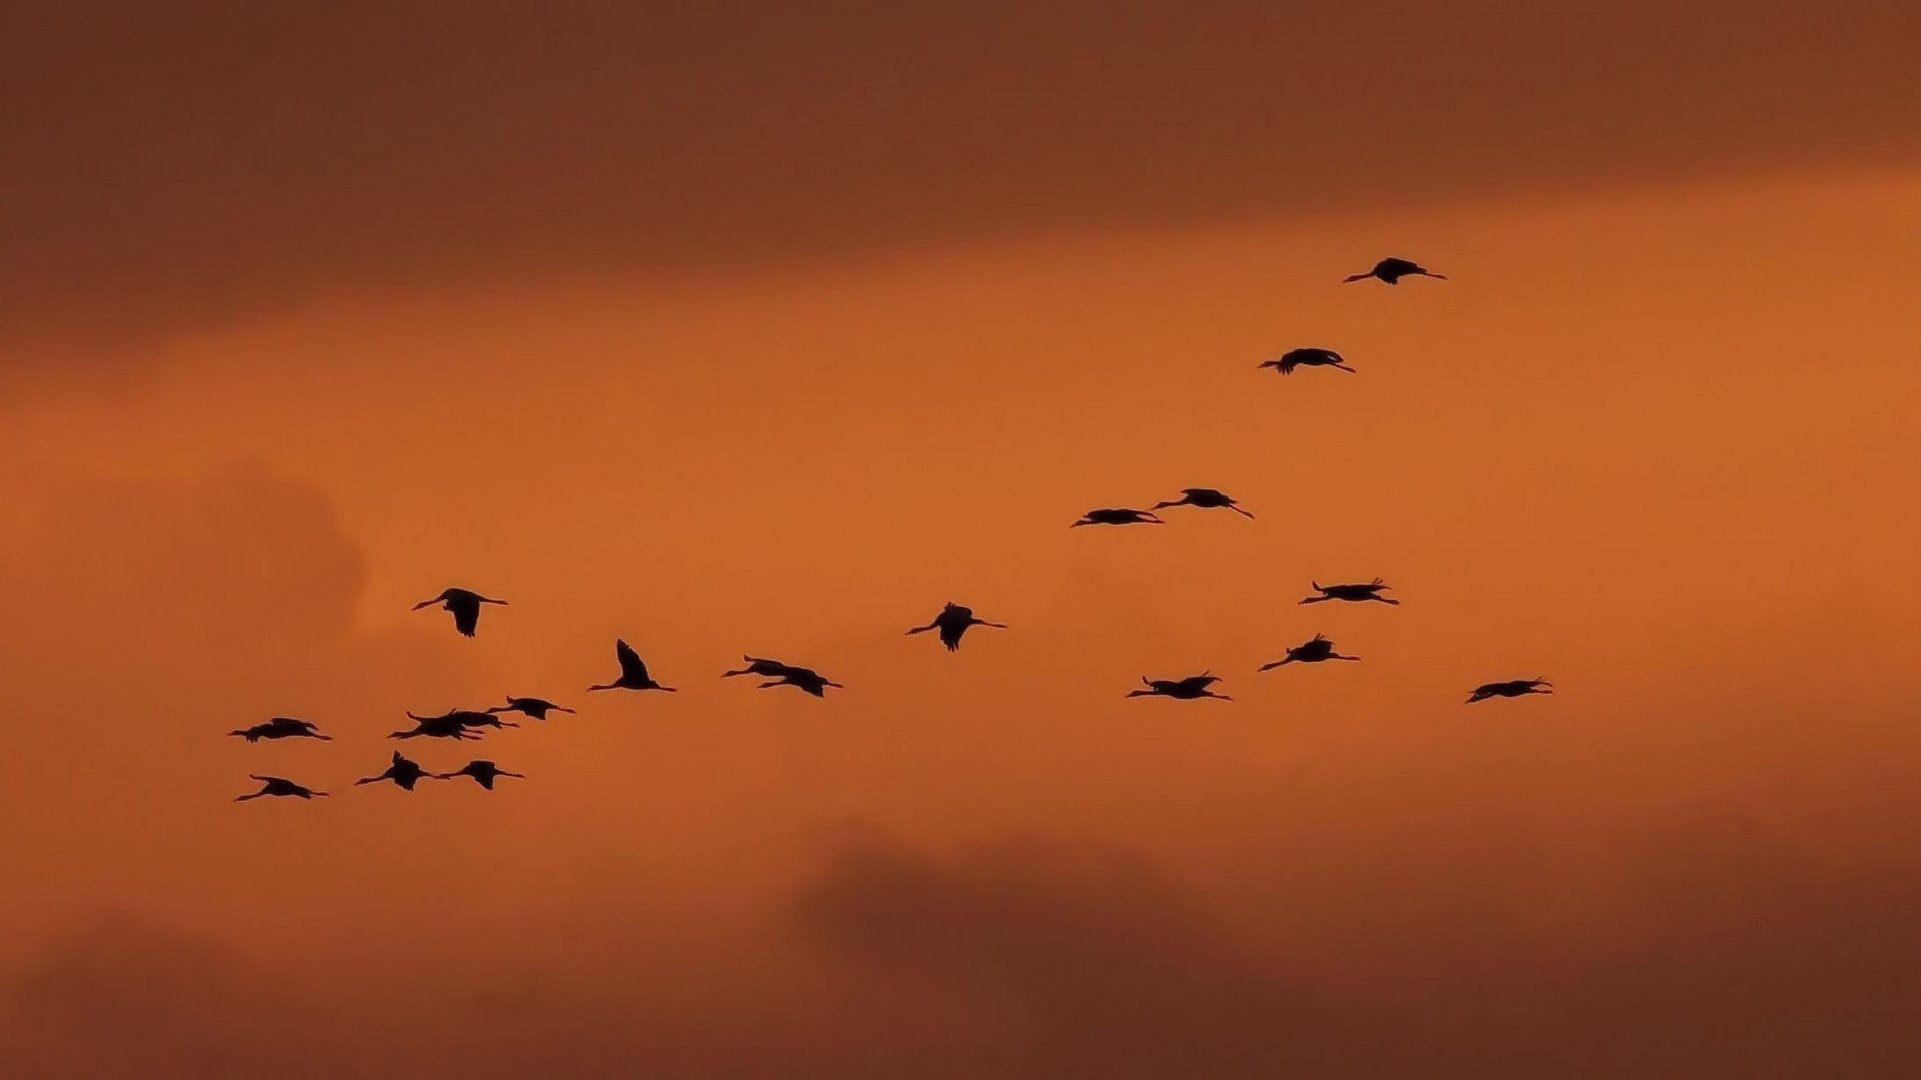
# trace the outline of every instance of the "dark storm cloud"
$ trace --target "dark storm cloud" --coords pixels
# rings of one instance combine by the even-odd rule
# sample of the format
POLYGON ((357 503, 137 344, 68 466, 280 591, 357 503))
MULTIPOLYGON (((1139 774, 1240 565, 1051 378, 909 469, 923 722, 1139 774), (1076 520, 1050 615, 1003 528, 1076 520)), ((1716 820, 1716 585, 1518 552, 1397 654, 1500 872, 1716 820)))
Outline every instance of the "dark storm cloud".
MULTIPOLYGON (((1134 854, 1022 837, 954 855, 928 853, 882 838, 848 843, 795 898, 796 935, 820 961, 812 973, 768 956, 723 987, 694 991, 649 948, 606 929, 606 971, 503 974, 469 981, 413 956, 402 984, 389 984, 393 961, 345 945, 326 964, 281 971, 212 941, 121 918, 86 924, 0 973, 0 1069, 13 1076, 185 1078, 252 1075, 488 1078, 518 1076, 1168 1077, 1302 1075, 1332 1080, 1748 1077, 1760 1080, 1908 1077, 1921 1067, 1921 1039, 1911 1021, 1921 997, 1921 937, 1911 917, 1921 886, 1913 867, 1841 867, 1751 834, 1699 832, 1649 840, 1630 873, 1625 918, 1552 935, 1514 919, 1514 898, 1483 893, 1472 911, 1438 898, 1425 920, 1410 926, 1344 902, 1309 871, 1274 907, 1293 916, 1264 939, 1328 944, 1311 963, 1252 946, 1226 931, 1204 904, 1134 854)), ((476 943, 512 973, 518 946, 476 926, 476 943)))
POLYGON ((868 2, 706 4, 321 2, 119 4, 71 0, 22 0, 0 10, 6 94, 0 157, 0 340, 85 352, 271 308, 332 287, 374 288, 476 274, 721 269, 1036 230, 1189 223, 1451 197, 1500 198, 1532 190, 1740 170, 1908 162, 1921 152, 1921 76, 1910 60, 1921 9, 1900 2, 1548 5, 1534 4, 1112 3, 920 5, 868 2))

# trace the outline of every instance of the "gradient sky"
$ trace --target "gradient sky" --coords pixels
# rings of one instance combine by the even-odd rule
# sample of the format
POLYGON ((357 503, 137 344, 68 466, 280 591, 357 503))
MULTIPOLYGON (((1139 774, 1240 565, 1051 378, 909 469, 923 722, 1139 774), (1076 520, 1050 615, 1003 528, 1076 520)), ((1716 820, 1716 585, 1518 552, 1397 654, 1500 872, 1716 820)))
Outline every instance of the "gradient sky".
POLYGON ((1914 4, 1539 5, 977 5, 933 14, 879 4, 647 6, 182 2, 151 6, 8 4, 0 259, 0 1074, 35 1077, 450 1076, 1229 1077, 1909 1077, 1921 1069, 1921 814, 1914 419, 1921 392, 1921 85, 1914 4), (383 766, 402 712, 484 704, 539 693, 582 711, 465 747, 407 744, 432 769, 490 756, 529 781, 352 789, 383 766), (1176 510, 1165 529, 1067 530, 1087 507, 1152 503, 1193 484, 1227 489, 1260 517, 1176 510), (744 651, 814 665, 849 687, 825 702, 717 678, 744 651), (412 603, 455 583, 509 598, 470 642, 412 603), (1007 623, 952 654, 902 632, 953 599, 1007 623), (613 673, 612 639, 629 639, 680 695, 583 695, 613 673), (1222 673, 1236 704, 1122 700, 1137 678, 1222 673), (1383 575, 1401 608, 1297 607, 1308 583, 1383 575), (336 742, 245 745, 223 733, 278 713, 315 719, 336 742), (1300 344, 1339 348, 1361 372, 1256 372, 1258 360, 1300 344), (232 804, 251 771, 295 776, 335 797, 232 804), (1446 271, 1449 282, 1339 284, 1390 252, 1446 271), (1253 672, 1318 631, 1364 662, 1253 672), (1461 705, 1475 683, 1540 674, 1557 697, 1461 705))

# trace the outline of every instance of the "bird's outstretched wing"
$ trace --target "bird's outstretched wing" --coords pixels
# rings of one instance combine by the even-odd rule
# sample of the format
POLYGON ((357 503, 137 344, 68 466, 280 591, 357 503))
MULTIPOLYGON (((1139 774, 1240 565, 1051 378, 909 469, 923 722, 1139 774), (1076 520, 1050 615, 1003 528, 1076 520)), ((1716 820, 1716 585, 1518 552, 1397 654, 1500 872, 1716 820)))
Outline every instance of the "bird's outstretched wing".
POLYGON ((617 657, 623 676, 636 676, 643 681, 648 678, 647 668, 635 650, 623 640, 617 640, 617 657))

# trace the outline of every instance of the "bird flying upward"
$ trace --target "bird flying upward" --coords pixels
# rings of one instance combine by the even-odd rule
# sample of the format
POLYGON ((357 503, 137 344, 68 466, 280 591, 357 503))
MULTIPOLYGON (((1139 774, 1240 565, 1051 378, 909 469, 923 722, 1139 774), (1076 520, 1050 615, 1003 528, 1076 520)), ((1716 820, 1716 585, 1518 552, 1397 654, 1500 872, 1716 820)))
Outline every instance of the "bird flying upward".
POLYGON ((1295 348, 1276 358, 1264 361, 1258 365, 1257 369, 1273 367, 1282 375, 1289 375, 1298 367, 1327 366, 1352 373, 1356 370, 1347 365, 1342 355, 1333 350, 1321 348, 1295 348))
POLYGON ((306 800, 316 797, 326 797, 328 793, 311 789, 285 778, 250 774, 250 778, 262 782, 262 788, 257 792, 236 797, 234 801, 248 801, 264 797, 296 797, 306 800))
POLYGON ((617 679, 609 684, 590 686, 589 691, 616 689, 641 690, 653 690, 676 692, 676 688, 662 685, 652 678, 645 664, 632 647, 623 640, 617 640, 617 657, 621 671, 617 679))
POLYGON ((320 734, 316 725, 308 721, 287 717, 273 717, 268 721, 245 728, 231 731, 228 735, 245 738, 250 743, 263 739, 274 740, 293 737, 305 737, 331 742, 331 736, 320 734))
POLYGON ((1381 596, 1381 592, 1391 588, 1378 577, 1367 583, 1355 583, 1321 586, 1317 581, 1310 584, 1320 595, 1302 599, 1299 604, 1310 604, 1336 600, 1352 602, 1364 602, 1373 601, 1396 606, 1401 602, 1397 599, 1381 596))
POLYGON ((1343 655, 1336 652, 1333 642, 1318 633, 1314 638, 1300 645, 1288 649, 1284 658, 1262 665, 1258 670, 1263 672, 1294 662, 1311 663, 1333 660, 1356 661, 1359 657, 1343 655))
POLYGON ((1410 276, 1424 276, 1445 280, 1446 275, 1430 271, 1412 261, 1396 257, 1389 257, 1379 261, 1368 272, 1347 276, 1343 283, 1352 283, 1372 278, 1376 278, 1389 285, 1396 285, 1400 278, 1410 276))
POLYGON ((437 596, 414 605, 414 611, 438 604, 453 615, 456 628, 463 636, 471 637, 475 635, 481 604, 507 605, 506 600, 489 598, 475 592, 460 588, 448 588, 437 596))
POLYGON ((911 628, 905 632, 910 636, 938 629, 939 639, 949 652, 957 651, 965 633, 971 626, 984 626, 992 628, 1009 628, 1004 624, 984 620, 975 616, 971 608, 948 601, 938 615, 928 624, 911 628))
POLYGON ((1204 671, 1201 675, 1190 676, 1176 680, 1159 680, 1143 677, 1142 681, 1146 688, 1130 691, 1126 697, 1162 696, 1181 700, 1192 700, 1202 698, 1211 698, 1227 701, 1233 700, 1230 696, 1213 692, 1210 687, 1221 680, 1204 671))
POLYGON ((1493 697, 1516 697, 1534 694, 1553 694, 1552 684, 1543 678, 1534 678, 1484 684, 1474 689, 1467 699, 1467 703, 1473 703, 1493 697))
POLYGON ((1254 518, 1253 514, 1237 504, 1235 499, 1215 488, 1182 488, 1183 495, 1180 499, 1160 502, 1152 506, 1152 510, 1181 506, 1191 506, 1199 508, 1226 508, 1250 519, 1254 518))

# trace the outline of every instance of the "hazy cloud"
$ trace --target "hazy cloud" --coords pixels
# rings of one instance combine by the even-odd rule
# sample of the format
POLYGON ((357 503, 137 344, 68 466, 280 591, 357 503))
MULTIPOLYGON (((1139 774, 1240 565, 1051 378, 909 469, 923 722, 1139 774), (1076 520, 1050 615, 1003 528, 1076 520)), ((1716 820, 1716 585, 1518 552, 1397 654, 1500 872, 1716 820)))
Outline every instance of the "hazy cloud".
POLYGON ((78 355, 296 302, 318 289, 370 289, 483 275, 719 269, 1029 231, 1204 222, 1451 197, 1505 198, 1546 187, 1603 184, 1724 171, 1912 162, 1920 150, 1921 77, 1910 58, 1921 11, 1893 0, 1842 0, 1815 10, 1778 0, 1743 5, 1630 3, 1568 8, 1500 0, 1451 5, 1300 2, 979 4, 945 8, 845 0, 800 6, 744 0, 711 5, 466 3, 181 2, 160 6, 27 0, 0 13, 8 60, 0 250, 0 339, 78 355))

